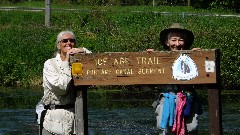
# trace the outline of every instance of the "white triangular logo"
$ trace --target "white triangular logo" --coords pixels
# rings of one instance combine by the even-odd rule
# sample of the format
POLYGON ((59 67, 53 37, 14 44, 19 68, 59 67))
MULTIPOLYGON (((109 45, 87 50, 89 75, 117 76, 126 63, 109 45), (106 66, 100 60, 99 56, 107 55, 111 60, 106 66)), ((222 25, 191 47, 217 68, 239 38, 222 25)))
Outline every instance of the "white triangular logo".
POLYGON ((173 64, 172 69, 173 76, 172 77, 176 80, 190 80, 197 77, 198 76, 198 72, 197 67, 194 61, 186 54, 180 54, 180 55, 175 61, 173 64))

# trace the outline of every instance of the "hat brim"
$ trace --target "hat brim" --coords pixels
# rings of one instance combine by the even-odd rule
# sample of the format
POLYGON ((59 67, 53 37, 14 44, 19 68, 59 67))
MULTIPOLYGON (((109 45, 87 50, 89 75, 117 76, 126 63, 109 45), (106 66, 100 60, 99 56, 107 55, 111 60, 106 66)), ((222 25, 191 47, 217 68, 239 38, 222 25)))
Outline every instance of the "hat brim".
POLYGON ((186 29, 172 28, 168 28, 170 29, 165 29, 160 32, 160 41, 162 44, 164 48, 164 49, 169 50, 170 50, 170 47, 166 45, 167 37, 170 32, 175 32, 173 31, 184 33, 186 34, 186 36, 184 50, 186 50, 190 49, 191 45, 192 45, 194 40, 194 36, 192 32, 186 29))

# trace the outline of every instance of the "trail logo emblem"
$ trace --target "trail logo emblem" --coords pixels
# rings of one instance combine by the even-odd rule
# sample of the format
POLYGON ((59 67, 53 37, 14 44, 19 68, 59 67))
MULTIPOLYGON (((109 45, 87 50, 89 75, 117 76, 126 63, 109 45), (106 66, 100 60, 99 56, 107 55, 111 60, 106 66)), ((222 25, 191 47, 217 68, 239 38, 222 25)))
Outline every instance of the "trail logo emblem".
POLYGON ((186 54, 180 54, 180 55, 174 62, 172 68, 172 77, 176 80, 190 80, 196 78, 198 75, 198 70, 196 65, 194 61, 186 54))

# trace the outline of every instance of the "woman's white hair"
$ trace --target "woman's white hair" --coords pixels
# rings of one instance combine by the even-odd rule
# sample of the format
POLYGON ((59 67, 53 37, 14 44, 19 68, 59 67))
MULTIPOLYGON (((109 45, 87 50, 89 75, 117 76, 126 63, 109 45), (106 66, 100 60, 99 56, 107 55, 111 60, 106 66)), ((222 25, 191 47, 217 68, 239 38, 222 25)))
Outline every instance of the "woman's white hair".
MULTIPOLYGON (((58 45, 62 39, 62 35, 65 34, 71 34, 74 39, 76 40, 75 37, 74 33, 71 31, 63 31, 61 32, 57 35, 56 44, 57 47, 58 45)), ((76 42, 75 43, 76 45, 76 42)))
POLYGON ((71 34, 73 38, 74 39, 75 39, 75 45, 77 45, 77 40, 76 42, 75 35, 72 31, 65 30, 67 31, 62 31, 57 35, 56 44, 55 42, 56 46, 56 50, 57 50, 54 54, 55 57, 57 53, 60 53, 60 49, 59 51, 58 46, 62 39, 62 35, 65 34, 71 34))

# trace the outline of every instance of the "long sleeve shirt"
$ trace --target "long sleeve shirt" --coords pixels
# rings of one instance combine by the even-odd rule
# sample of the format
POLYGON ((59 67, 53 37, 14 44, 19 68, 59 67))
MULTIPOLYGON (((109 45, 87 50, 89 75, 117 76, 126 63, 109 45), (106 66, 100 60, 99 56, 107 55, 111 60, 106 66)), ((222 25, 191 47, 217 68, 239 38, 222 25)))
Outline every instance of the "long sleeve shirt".
MULTIPOLYGON (((43 73, 43 81, 44 95, 42 99, 44 105, 54 104, 52 105, 60 105, 73 104, 75 101, 75 93, 74 86, 72 80, 71 71, 71 67, 68 61, 62 61, 58 52, 55 58, 48 59, 44 64, 43 73)), ((83 47, 85 53, 93 53, 87 49, 83 47)))
POLYGON ((44 95, 42 99, 43 103, 46 105, 51 104, 60 105, 64 105, 74 103, 75 98, 74 95, 74 90, 72 89, 71 82, 72 79, 71 74, 71 68, 68 61, 62 61, 60 57, 60 54, 58 53, 55 58, 48 59, 44 64, 43 73, 43 81, 44 95))

